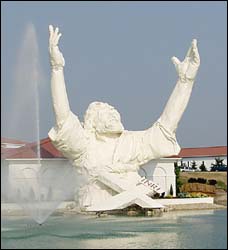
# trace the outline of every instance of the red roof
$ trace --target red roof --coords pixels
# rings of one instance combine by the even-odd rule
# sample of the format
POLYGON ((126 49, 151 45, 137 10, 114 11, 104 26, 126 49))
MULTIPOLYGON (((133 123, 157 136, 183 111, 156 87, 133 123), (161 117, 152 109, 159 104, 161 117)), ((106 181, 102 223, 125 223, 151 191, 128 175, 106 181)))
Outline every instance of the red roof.
POLYGON ((178 153, 178 157, 182 158, 193 157, 203 157, 223 156, 227 156, 227 146, 216 146, 214 147, 208 147, 190 148, 182 148, 179 154, 178 153))
POLYGON ((9 138, 1 137, 1 143, 17 144, 26 144, 27 142, 19 140, 17 140, 9 138))
POLYGON ((44 156, 49 154, 50 157, 42 157, 45 158, 64 158, 64 157, 61 152, 56 149, 51 142, 49 138, 45 138, 40 141, 41 149, 41 155, 44 156))
MULTIPOLYGON (((28 143, 24 146, 19 148, 1 148, 1 158, 4 159, 9 158, 7 159, 30 158, 36 158, 38 157, 37 150, 37 143, 35 142, 33 143, 28 143)), ((45 138, 47 139, 42 139, 40 142, 40 152, 41 158, 63 158, 63 156, 52 144, 49 138, 45 138)))
POLYGON ((203 157, 212 157, 223 156, 227 156, 227 146, 216 146, 214 147, 207 147, 189 148, 182 148, 179 154, 167 157, 168 158, 186 158, 203 157))

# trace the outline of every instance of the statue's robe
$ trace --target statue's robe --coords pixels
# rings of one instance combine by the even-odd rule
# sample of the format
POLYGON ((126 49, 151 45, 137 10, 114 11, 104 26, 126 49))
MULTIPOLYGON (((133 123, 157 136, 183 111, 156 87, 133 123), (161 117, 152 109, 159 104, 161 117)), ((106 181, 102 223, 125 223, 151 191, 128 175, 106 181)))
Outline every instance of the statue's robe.
POLYGON ((114 194, 111 190, 104 186, 96 180, 96 176, 102 175, 102 172, 109 172, 118 175, 121 183, 121 181, 126 185, 136 184, 140 177, 138 173, 138 168, 153 159, 175 155, 179 154, 180 148, 176 139, 175 133, 172 133, 162 125, 159 119, 148 129, 141 131, 130 131, 124 130, 119 137, 113 139, 102 140, 94 134, 84 129, 77 116, 71 112, 70 112, 68 117, 61 127, 53 127, 49 133, 49 137, 56 148, 67 158, 72 161, 73 165, 83 172, 87 174, 88 178, 88 182, 85 186, 81 188, 80 203, 83 206, 88 206, 105 199, 114 194))

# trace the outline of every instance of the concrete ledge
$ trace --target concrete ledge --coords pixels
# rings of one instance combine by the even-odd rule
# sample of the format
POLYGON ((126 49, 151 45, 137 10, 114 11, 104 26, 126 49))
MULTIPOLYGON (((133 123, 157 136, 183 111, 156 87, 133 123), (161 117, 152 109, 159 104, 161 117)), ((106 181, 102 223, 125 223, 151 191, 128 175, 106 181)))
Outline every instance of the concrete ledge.
POLYGON ((177 210, 181 211, 182 210, 196 210, 219 209, 223 209, 227 208, 226 206, 217 204, 214 203, 214 198, 212 197, 207 197, 205 198, 182 198, 174 199, 176 198, 166 199, 157 199, 159 200, 158 202, 162 204, 166 207, 167 211, 177 210))
POLYGON ((179 205, 189 204, 193 204, 206 203, 213 204, 214 202, 214 198, 212 197, 207 197, 203 198, 178 198, 162 199, 156 199, 157 201, 163 205, 176 205, 181 204, 179 205))

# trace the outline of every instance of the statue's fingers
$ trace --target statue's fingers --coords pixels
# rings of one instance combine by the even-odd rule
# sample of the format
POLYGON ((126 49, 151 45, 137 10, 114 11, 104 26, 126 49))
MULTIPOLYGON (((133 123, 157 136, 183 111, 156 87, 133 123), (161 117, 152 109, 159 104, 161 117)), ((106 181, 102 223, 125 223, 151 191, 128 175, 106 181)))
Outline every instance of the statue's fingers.
POLYGON ((55 39, 55 44, 58 44, 59 40, 62 35, 60 32, 55 39))
POLYGON ((57 26, 54 32, 55 36, 55 38, 56 38, 58 34, 59 30, 59 28, 57 26))
POLYGON ((49 32, 51 36, 53 33, 53 26, 51 25, 49 25, 49 32))
POLYGON ((194 39, 192 41, 192 46, 195 47, 197 46, 197 41, 198 40, 194 39))
POLYGON ((186 54, 185 59, 191 57, 192 50, 193 44, 191 42, 191 45, 188 50, 186 54))
POLYGON ((57 36, 58 28, 54 29, 54 27, 52 32, 51 39, 53 44, 54 44, 57 36), (57 32, 56 33, 56 31, 57 31, 57 32))
POLYGON ((180 63, 180 60, 176 57, 172 57, 171 59, 172 61, 176 68, 180 63))
POLYGON ((195 38, 192 43, 193 47, 192 48, 193 53, 192 58, 193 56, 193 61, 198 64, 200 63, 200 58, 197 46, 197 41, 195 38))
POLYGON ((49 25, 49 33, 50 31, 49 42, 50 46, 55 46, 55 33, 54 29, 52 25, 49 25))
POLYGON ((52 25, 49 25, 49 43, 51 44, 52 43, 53 35, 54 30, 52 25))

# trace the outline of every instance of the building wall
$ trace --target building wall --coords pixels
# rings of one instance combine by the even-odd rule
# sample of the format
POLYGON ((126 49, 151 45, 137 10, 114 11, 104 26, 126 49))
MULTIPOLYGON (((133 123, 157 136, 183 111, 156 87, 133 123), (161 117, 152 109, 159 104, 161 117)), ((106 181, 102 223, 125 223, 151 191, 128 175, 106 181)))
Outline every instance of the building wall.
POLYGON ((206 197, 204 198, 182 198, 174 199, 176 198, 172 199, 157 199, 157 201, 163 205, 178 205, 195 204, 203 204, 207 203, 212 204, 214 203, 214 197, 206 197))
POLYGON ((8 199, 9 187, 10 189, 9 182, 9 169, 7 161, 6 161, 2 159, 1 160, 1 201, 7 201, 8 199))
POLYGON ((175 162, 180 159, 178 158, 160 158, 162 159, 154 160, 150 161, 149 163, 144 165, 139 171, 140 175, 144 176, 148 179, 151 180, 160 185, 161 188, 165 191, 165 195, 171 194, 170 193, 170 188, 172 184, 173 191, 173 195, 176 196, 176 177, 174 169, 174 162, 175 162))
POLYGON ((35 199, 37 195, 46 199, 48 194, 52 193, 53 198, 59 198, 64 199, 64 193, 68 199, 73 199, 74 195, 74 190, 78 183, 75 168, 69 168, 70 164, 67 160, 63 159, 47 159, 41 160, 41 168, 36 159, 12 159, 10 160, 2 160, 1 187, 2 192, 1 199, 4 203, 5 201, 11 202, 22 201, 31 198, 35 199), (39 178, 40 175, 43 178, 39 178))
MULTIPOLYGON (((15 193, 18 186, 22 187, 22 190, 28 190, 27 186, 30 186, 37 190, 39 186, 40 187, 39 183, 34 182, 35 178, 33 178, 37 168, 37 160, 33 159, 13 159, 9 160, 1 160, 1 201, 8 201, 12 200, 12 193, 15 198, 15 193)), ((139 171, 139 174, 156 183, 165 191, 165 195, 169 195, 171 184, 173 189, 173 195, 176 196, 176 178, 174 170, 174 162, 178 161, 180 163, 181 160, 187 164, 189 161, 189 166, 194 159, 197 164, 198 168, 201 164, 203 160, 206 167, 210 172, 211 163, 215 163, 215 157, 195 157, 193 158, 163 158, 156 160, 151 161, 147 164, 141 167, 139 171)), ((55 179, 59 178, 55 173, 59 170, 63 169, 63 167, 70 163, 65 159, 61 159, 41 159, 42 167, 50 172, 49 177, 55 178, 55 179)), ((75 190, 80 185, 81 181, 75 174, 75 190)), ((224 160, 224 164, 227 164, 227 157, 219 157, 224 160)), ((50 181, 51 182, 56 181, 53 179, 49 179, 46 184, 50 181)), ((65 179, 66 185, 70 184, 65 179)), ((74 196, 72 192, 72 200, 74 196)))
MULTIPOLYGON (((39 167, 37 159, 12 159, 10 160, 2 160, 2 176, 1 174, 2 184, 2 201, 7 202, 15 202, 15 197, 21 198, 19 196, 29 197, 34 196, 41 191, 41 195, 43 194, 45 199, 48 192, 46 189, 50 183, 55 182, 62 181, 65 181, 65 186, 70 188, 70 181, 67 181, 67 178, 63 180, 56 173, 59 172, 70 163, 65 159, 42 159, 41 161, 42 169, 48 173, 45 177, 41 186, 34 175, 39 171, 39 167)), ((169 194, 171 185, 172 185, 174 197, 176 194, 176 182, 174 170, 174 162, 178 159, 169 159, 163 158, 158 160, 149 162, 151 163, 145 165, 140 169, 139 174, 156 183, 165 191, 165 195, 169 194)), ((80 185, 83 181, 77 174, 75 169, 75 186, 74 191, 79 188, 80 185)), ((74 199, 75 191, 69 199, 74 199)), ((65 188, 64 186, 61 188, 65 188)))

